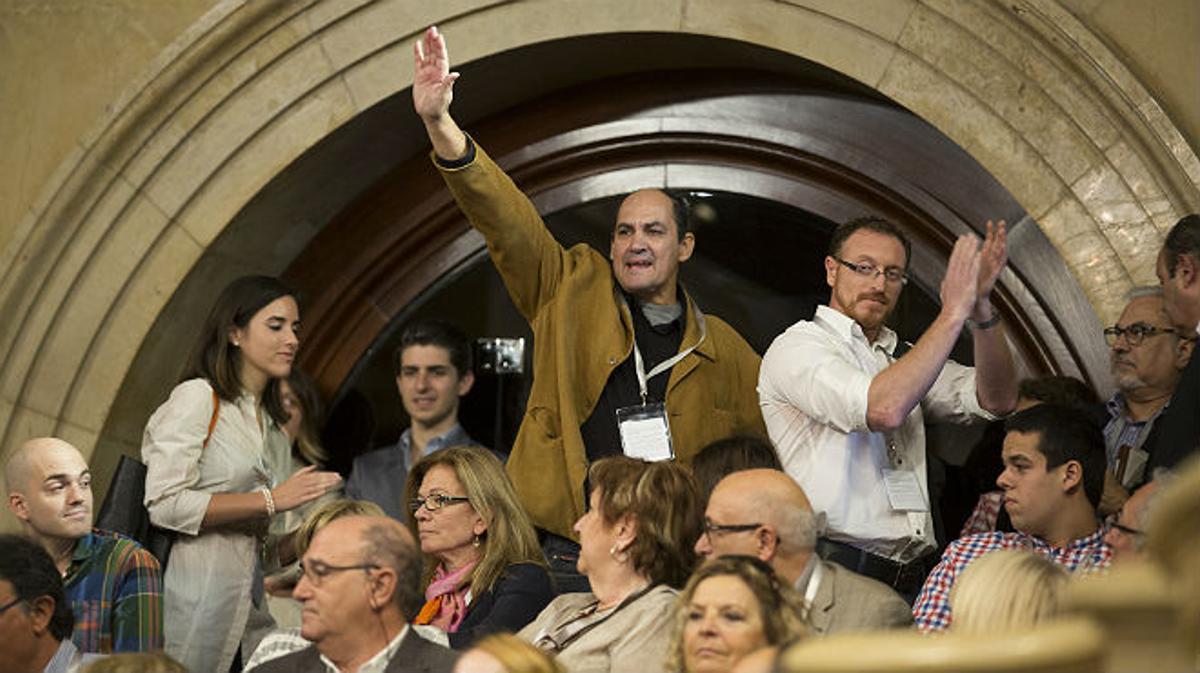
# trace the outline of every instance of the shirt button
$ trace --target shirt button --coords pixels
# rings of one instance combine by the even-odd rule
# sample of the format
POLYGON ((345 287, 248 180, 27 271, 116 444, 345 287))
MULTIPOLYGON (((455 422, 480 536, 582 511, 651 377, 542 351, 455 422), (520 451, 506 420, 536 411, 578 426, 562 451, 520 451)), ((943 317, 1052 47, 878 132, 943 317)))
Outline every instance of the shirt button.
POLYGON ((608 360, 608 364, 613 366, 616 362, 616 358, 611 356, 610 356, 608 360))

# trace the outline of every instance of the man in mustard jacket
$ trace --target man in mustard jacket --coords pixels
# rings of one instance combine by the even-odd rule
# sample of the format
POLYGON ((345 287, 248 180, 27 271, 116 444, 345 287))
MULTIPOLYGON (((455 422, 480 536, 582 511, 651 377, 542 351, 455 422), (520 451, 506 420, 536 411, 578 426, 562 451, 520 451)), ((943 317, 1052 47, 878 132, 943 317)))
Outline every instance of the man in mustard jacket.
POLYGON ((449 110, 456 73, 449 72, 445 39, 432 26, 415 45, 414 105, 431 139, 434 159, 459 206, 482 236, 513 300, 534 331, 534 378, 530 398, 507 467, 524 507, 546 535, 546 552, 562 590, 587 590, 570 579, 578 552, 573 525, 584 512, 586 471, 591 462, 608 455, 625 454, 648 459, 678 458, 687 461, 708 442, 737 433, 766 436, 755 390, 760 359, 736 331, 718 318, 704 315, 678 284, 678 266, 692 255, 695 239, 687 227, 686 206, 677 198, 654 188, 635 192, 621 203, 613 233, 609 259, 583 243, 566 250, 553 238, 531 202, 451 118, 449 110))

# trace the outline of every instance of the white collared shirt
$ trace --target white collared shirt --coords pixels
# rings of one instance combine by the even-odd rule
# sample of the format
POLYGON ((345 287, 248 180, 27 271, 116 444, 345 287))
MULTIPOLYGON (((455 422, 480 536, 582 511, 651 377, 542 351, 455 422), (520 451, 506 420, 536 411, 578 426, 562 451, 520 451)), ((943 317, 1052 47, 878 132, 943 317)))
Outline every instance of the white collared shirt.
POLYGON ((800 321, 776 338, 764 356, 757 388, 765 424, 785 469, 805 491, 815 510, 827 513, 827 537, 906 563, 935 547, 932 519, 928 511, 907 513, 891 509, 883 479, 883 469, 913 470, 928 503, 923 412, 940 421, 966 422, 996 418, 978 406, 974 369, 948 361, 922 402, 915 407, 898 430, 887 434, 869 430, 867 419, 868 393, 873 377, 891 364, 898 337, 885 326, 874 343, 869 343, 856 321, 827 306, 819 306, 813 321, 800 321), (888 438, 895 444, 895 459, 888 459, 888 438))
MULTIPOLYGON (((387 646, 361 665, 356 671, 346 673, 383 673, 400 646, 404 638, 409 632, 409 628, 406 624, 398 634, 387 646)), ((319 654, 320 660, 328 673, 342 673, 334 663, 323 654, 319 654)))

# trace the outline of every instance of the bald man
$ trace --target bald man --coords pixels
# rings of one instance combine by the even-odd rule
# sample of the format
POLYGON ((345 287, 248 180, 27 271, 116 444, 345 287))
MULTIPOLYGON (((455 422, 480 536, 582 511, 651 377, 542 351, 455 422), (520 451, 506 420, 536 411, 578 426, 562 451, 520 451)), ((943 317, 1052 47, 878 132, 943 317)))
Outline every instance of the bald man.
POLYGON ((385 516, 350 516, 339 518, 316 531, 302 559, 303 574, 292 595, 303 604, 301 635, 312 643, 309 647, 271 660, 254 669, 260 673, 358 671, 433 673, 452 670, 458 654, 423 638, 408 624, 422 607, 422 555, 410 532, 396 520, 385 516))
POLYGON ((1113 563, 1124 563, 1131 560, 1143 560, 1147 557, 1144 551, 1146 522, 1151 504, 1159 488, 1160 481, 1150 481, 1138 489, 1124 503, 1119 512, 1110 515, 1106 522, 1107 530, 1103 539, 1113 550, 1113 563))
POLYGON ((60 438, 34 438, 21 445, 6 461, 4 472, 9 508, 20 521, 26 534, 45 549, 62 575, 66 597, 75 615, 74 644, 82 652, 106 653, 157 650, 163 648, 161 570, 157 559, 134 540, 114 532, 92 528, 93 516, 92 474, 80 451, 60 438))
POLYGON ((820 634, 907 627, 913 622, 910 608, 900 595, 883 583, 857 574, 839 565, 819 559, 814 550, 820 525, 804 492, 794 480, 781 470, 756 469, 731 473, 717 484, 706 508, 705 531, 696 544, 696 552, 708 559, 728 555, 751 555, 769 563, 780 576, 793 584, 804 599, 814 630, 820 634))

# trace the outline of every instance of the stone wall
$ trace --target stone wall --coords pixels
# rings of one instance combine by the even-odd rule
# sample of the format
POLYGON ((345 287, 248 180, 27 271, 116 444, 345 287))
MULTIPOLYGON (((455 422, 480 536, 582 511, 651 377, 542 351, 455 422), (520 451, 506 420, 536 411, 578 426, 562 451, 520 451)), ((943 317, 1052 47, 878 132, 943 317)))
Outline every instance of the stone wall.
POLYGON ((423 26, 435 22, 446 29, 459 61, 482 58, 522 44, 589 33, 633 31, 680 31, 746 41, 802 56, 845 73, 908 107, 965 148, 1012 192, 1060 251, 1101 319, 1113 319, 1129 286, 1153 281, 1152 260, 1162 234, 1180 213, 1200 207, 1200 169, 1193 143, 1200 135, 1200 96, 1196 95, 1198 5, 1190 0, 997 1, 923 0, 806 1, 640 0, 525 2, 369 0, 176 2, 134 1, 4 0, 0 5, 0 139, 9 150, 0 155, 0 358, 0 436, 5 451, 30 434, 59 433, 91 454, 115 395, 157 313, 223 227, 271 179, 299 155, 360 112, 410 85, 410 44, 423 26))

